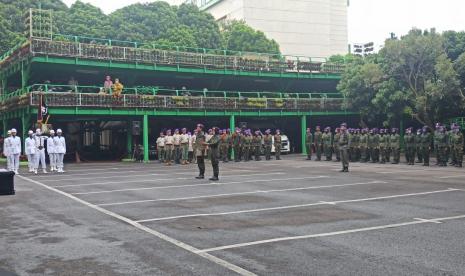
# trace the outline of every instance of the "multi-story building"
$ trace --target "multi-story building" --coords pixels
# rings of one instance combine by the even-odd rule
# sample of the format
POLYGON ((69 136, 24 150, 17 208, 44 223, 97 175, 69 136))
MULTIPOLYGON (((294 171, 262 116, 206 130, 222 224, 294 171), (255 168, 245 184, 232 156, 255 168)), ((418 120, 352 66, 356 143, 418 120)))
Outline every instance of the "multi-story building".
MULTIPOLYGON (((201 9, 210 12, 218 21, 229 20, 243 20, 253 28, 263 31, 266 35, 279 43, 282 53, 290 55, 299 55, 317 57, 328 57, 335 54, 346 54, 348 50, 348 33, 347 12, 348 0, 342 0, 221 0, 185 0, 185 2, 197 4, 201 9)), ((179 0, 171 0, 171 4, 178 4, 179 0)))

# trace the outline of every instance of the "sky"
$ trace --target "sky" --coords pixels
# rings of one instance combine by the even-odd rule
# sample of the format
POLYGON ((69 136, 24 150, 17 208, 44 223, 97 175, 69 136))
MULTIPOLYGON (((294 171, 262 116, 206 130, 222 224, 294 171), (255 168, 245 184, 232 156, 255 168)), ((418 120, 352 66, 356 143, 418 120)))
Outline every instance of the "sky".
MULTIPOLYGON (((450 30, 465 31, 465 0, 350 0, 348 21, 349 33, 349 43, 359 43, 374 42, 378 47, 382 45, 385 39, 389 37, 392 31, 399 37, 405 34, 413 27, 424 29, 429 29, 434 27, 439 31, 450 30)), ((134 3, 141 2, 150 2, 152 1, 124 0, 83 0, 100 8, 107 14, 115 10, 134 3)), ((71 5, 76 0, 63 0, 67 5, 71 5)))

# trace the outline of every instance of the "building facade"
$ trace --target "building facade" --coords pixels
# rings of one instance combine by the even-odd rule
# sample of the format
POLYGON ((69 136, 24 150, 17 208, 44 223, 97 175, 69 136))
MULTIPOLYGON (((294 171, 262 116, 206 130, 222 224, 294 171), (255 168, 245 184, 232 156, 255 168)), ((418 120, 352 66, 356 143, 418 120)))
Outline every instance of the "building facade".
POLYGON ((343 0, 188 0, 184 2, 196 3, 201 9, 210 12, 218 21, 243 20, 253 28, 263 31, 266 35, 279 43, 282 53, 290 55, 298 55, 316 57, 328 57, 335 54, 346 54, 348 50, 348 0, 343 0))

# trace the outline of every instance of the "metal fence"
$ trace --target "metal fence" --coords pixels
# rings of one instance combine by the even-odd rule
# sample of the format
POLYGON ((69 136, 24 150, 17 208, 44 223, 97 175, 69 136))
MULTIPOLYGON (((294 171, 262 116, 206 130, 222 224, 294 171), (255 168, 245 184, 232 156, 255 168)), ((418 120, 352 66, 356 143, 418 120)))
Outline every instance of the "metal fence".
POLYGON ((35 55, 42 55, 72 57, 112 61, 133 62, 171 66, 193 67, 213 69, 271 72, 278 72, 283 73, 288 72, 311 73, 341 73, 344 69, 344 64, 338 63, 320 62, 304 60, 295 60, 263 55, 238 56, 188 52, 158 49, 115 46, 95 43, 86 43, 67 41, 32 39, 31 44, 31 52, 35 55))
POLYGON ((287 99, 279 98, 244 98, 208 97, 148 95, 123 95, 119 97, 104 94, 49 92, 32 92, 28 94, 31 106, 35 106, 39 105, 40 99, 39 95, 43 93, 46 105, 49 107, 78 107, 101 108, 147 108, 164 109, 168 110, 173 109, 200 110, 237 110, 300 111, 342 111, 344 100, 331 98, 307 99, 303 99, 291 98, 287 99))

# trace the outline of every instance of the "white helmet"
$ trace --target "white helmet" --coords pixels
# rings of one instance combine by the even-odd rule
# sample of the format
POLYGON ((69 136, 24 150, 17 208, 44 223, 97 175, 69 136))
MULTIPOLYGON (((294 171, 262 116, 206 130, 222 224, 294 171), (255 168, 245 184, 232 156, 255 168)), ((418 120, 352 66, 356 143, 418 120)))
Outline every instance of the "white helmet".
POLYGON ((9 135, 11 135, 11 130, 8 130, 7 133, 9 135))
POLYGON ((12 130, 11 128, 11 133, 17 133, 17 131, 14 127, 12 130))
POLYGON ((55 134, 55 131, 53 129, 48 132, 51 134, 55 134))
POLYGON ((36 134, 39 134, 40 136, 41 132, 41 129, 37 128, 39 129, 36 129, 36 134))
POLYGON ((61 129, 57 129, 57 133, 62 133, 62 130, 61 129))
POLYGON ((33 133, 32 129, 31 131, 30 129, 28 132, 29 135, 32 135, 33 133))

